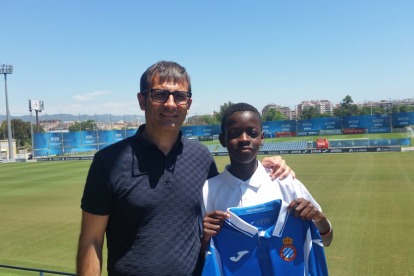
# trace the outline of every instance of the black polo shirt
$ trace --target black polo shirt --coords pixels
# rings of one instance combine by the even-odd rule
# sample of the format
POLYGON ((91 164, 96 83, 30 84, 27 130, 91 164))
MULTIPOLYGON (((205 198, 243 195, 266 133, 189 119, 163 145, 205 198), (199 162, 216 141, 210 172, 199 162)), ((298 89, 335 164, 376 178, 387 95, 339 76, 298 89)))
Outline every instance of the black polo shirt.
POLYGON ((180 132, 177 142, 167 156, 155 145, 148 142, 142 135, 145 125, 138 129, 136 135, 109 146, 96 153, 88 174, 81 205, 84 211, 97 215, 110 215, 106 231, 108 252, 108 275, 190 275, 194 273, 200 248, 199 216, 201 212, 202 196, 202 187, 207 179, 218 174, 214 159, 206 147, 198 142, 187 139, 180 132))

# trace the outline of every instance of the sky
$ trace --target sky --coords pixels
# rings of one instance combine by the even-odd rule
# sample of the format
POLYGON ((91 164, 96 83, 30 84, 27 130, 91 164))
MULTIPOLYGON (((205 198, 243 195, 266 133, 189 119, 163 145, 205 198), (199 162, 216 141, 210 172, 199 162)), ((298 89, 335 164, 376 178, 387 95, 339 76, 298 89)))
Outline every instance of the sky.
MULTIPOLYGON (((191 77, 193 100, 189 115, 209 114, 220 109, 220 105, 229 102, 247 102, 262 110, 264 106, 271 103, 293 108, 302 101, 326 99, 338 104, 348 94, 357 102, 414 98, 414 1, 350 0, 327 0, 301 1, 297 0, 257 1, 230 0, 224 1, 161 1, 132 1, 25 0, 0 0, 1 13, 0 50, 0 63, 13 64, 15 72, 7 77, 9 109, 12 116, 28 115, 28 99, 44 100, 46 114, 86 114, 143 115, 136 98, 142 73, 151 65, 161 60, 175 61, 186 68, 191 77)), ((0 79, 0 115, 6 114, 3 74, 0 79)))

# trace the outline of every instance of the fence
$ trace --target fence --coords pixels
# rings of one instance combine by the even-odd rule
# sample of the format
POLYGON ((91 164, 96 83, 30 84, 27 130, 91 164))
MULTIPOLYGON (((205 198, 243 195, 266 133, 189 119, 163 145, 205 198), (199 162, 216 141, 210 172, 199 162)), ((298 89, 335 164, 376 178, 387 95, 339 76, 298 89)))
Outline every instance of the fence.
POLYGON ((39 275, 42 276, 44 275, 44 273, 59 275, 67 275, 76 276, 76 274, 70 273, 60 272, 47 270, 35 269, 19 267, 5 265, 1 265, 0 263, 0 267, 11 269, 20 270, 26 271, 39 272, 39 275))
MULTIPOLYGON (((393 130, 401 129, 405 132, 404 127, 414 124, 414 112, 408 112, 406 113, 380 114, 372 115, 351 116, 341 117, 328 117, 303 120, 287 120, 281 121, 263 122, 263 131, 268 134, 278 137, 311 136, 322 134, 327 135, 334 134, 381 133, 399 132, 393 130)), ((220 126, 209 126, 190 126, 182 127, 182 131, 186 137, 200 136, 204 137, 220 134, 220 126)))
MULTIPOLYGON (((414 112, 408 113, 401 113, 340 117, 330 117, 305 120, 289 120, 281 121, 263 122, 263 129, 266 138, 281 137, 287 137, 327 135, 352 134, 381 133, 397 132, 396 130, 406 131, 406 127, 410 125, 414 125, 414 112)), ((33 135, 35 157, 62 155, 66 156, 82 154, 84 152, 95 152, 113 143, 134 135, 137 128, 130 129, 114 130, 102 130, 104 126, 97 123, 98 127, 84 131, 70 132, 56 132, 38 133, 33 135)), ((187 126, 180 128, 186 137, 197 137, 202 141, 211 140, 221 132, 220 125, 209 125, 207 126, 187 126)), ((123 125, 127 126, 125 120, 123 125)))

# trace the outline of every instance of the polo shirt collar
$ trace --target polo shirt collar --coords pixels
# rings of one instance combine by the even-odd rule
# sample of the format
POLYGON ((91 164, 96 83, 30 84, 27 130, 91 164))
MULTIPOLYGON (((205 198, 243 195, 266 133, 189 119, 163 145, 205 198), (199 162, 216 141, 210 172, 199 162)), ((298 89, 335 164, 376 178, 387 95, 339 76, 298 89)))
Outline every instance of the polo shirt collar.
MULTIPOLYGON (((158 146, 154 144, 149 141, 143 136, 143 132, 145 129, 145 123, 138 128, 138 129, 135 135, 139 143, 145 148, 154 148, 158 149, 158 146)), ((178 133, 178 138, 171 151, 175 151, 178 147, 179 145, 184 143, 185 139, 180 129, 179 135, 178 133)))
POLYGON ((249 180, 243 181, 239 179, 230 173, 229 170, 231 168, 231 164, 227 165, 222 173, 227 183, 234 189, 238 187, 243 184, 258 188, 261 184, 263 180, 263 178, 268 175, 267 174, 266 170, 261 163, 257 160, 258 164, 257 168, 255 172, 249 180))

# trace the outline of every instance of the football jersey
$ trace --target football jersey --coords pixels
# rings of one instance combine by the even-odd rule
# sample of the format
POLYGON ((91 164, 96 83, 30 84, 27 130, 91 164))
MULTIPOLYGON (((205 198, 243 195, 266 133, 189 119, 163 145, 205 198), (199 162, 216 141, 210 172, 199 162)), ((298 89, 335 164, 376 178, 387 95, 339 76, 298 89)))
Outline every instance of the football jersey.
POLYGON ((266 203, 248 207, 227 208, 227 212, 230 214, 230 218, 225 220, 219 234, 211 239, 206 254, 203 276, 218 275, 253 275, 257 276, 264 275, 328 275, 326 261, 322 241, 318 231, 313 221, 301 220, 287 212, 287 203, 281 200, 275 200, 266 203))

